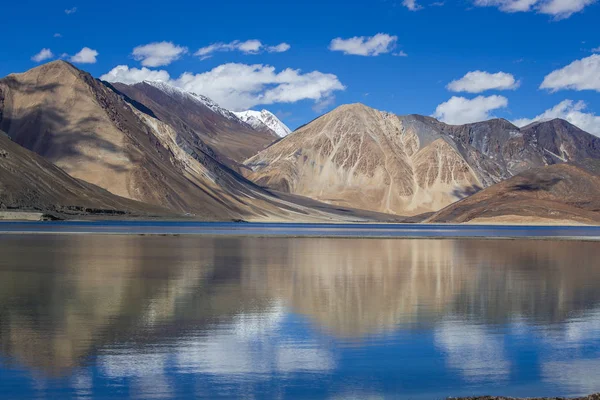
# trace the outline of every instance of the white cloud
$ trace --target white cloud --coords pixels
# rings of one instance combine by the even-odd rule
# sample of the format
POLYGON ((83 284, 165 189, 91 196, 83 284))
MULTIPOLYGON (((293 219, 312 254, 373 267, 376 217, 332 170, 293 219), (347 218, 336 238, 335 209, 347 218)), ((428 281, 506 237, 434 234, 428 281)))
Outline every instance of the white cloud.
POLYGON ((92 64, 97 62, 96 58, 99 53, 95 50, 91 49, 87 47, 85 47, 76 54, 70 57, 70 61, 74 63, 79 63, 92 64))
POLYGON ((454 80, 447 85, 447 89, 454 92, 480 93, 489 90, 509 90, 518 88, 520 86, 520 82, 515 79, 513 75, 505 72, 491 73, 477 70, 469 72, 459 80, 454 80))
POLYGON ((252 39, 253 40, 241 41, 237 40, 229 43, 220 42, 211 44, 210 45, 199 49, 194 55, 199 56, 202 60, 211 57, 213 53, 218 52, 235 51, 239 51, 245 54, 258 54, 263 51, 278 53, 288 51, 291 47, 290 45, 284 42, 274 46, 265 46, 260 40, 252 39))
POLYGON ((493 117, 491 113, 494 110, 507 107, 508 99, 502 96, 494 95, 489 97, 479 96, 473 99, 469 99, 462 97, 453 97, 447 101, 437 106, 436 110, 433 116, 443 122, 451 124, 463 124, 476 122, 489 119, 493 117))
POLYGON ((168 72, 163 70, 151 70, 145 67, 139 68, 130 68, 125 65, 119 65, 100 77, 101 80, 112 82, 119 82, 129 84, 140 82, 145 80, 154 81, 160 81, 169 82, 170 76, 168 72))
POLYGON ((600 46, 598 47, 591 50, 591 51, 595 53, 600 53, 600 46))
POLYGON ((510 13, 517 12, 527 12, 532 11, 553 16, 557 19, 562 19, 570 17, 573 14, 581 11, 586 7, 596 2, 598 0, 475 0, 474 5, 482 7, 498 7, 501 11, 510 13))
POLYGON ((278 45, 274 46, 268 46, 267 49, 268 52, 272 52, 279 53, 288 51, 291 47, 288 43, 283 42, 278 45))
POLYGON ((171 79, 166 71, 130 68, 123 65, 116 67, 100 78, 110 82, 134 83, 144 80, 162 80, 188 91, 208 96, 224 107, 236 111, 246 110, 258 105, 278 103, 292 103, 303 100, 312 100, 316 103, 331 101, 335 91, 344 90, 344 86, 335 75, 314 71, 306 73, 290 68, 277 72, 273 66, 258 64, 253 65, 230 63, 221 65, 209 71, 196 74, 189 72, 183 73, 178 79, 171 79))
POLYGON ((563 68, 553 71, 545 77, 540 87, 542 89, 548 89, 553 92, 564 89, 581 90, 594 90, 600 92, 600 54, 595 54, 588 57, 573 62, 563 68))
POLYGON ((416 0, 403 0, 402 4, 407 8, 412 11, 417 11, 423 8, 418 4, 417 4, 416 0))
POLYGON ((73 7, 70 9, 66 9, 64 10, 67 15, 69 15, 75 13, 77 11, 77 7, 73 7))
POLYGON ((395 56, 404 57, 408 57, 408 55, 404 50, 403 52, 402 50, 398 52, 393 54, 395 56))
POLYGON ((33 56, 31 59, 36 62, 40 62, 54 57, 54 55, 51 50, 47 48, 43 48, 40 52, 33 56))
POLYGON ((151 67, 166 66, 180 58, 183 55, 187 53, 188 49, 185 47, 176 45, 171 42, 162 41, 164 42, 154 42, 146 45, 138 46, 133 49, 132 55, 136 61, 141 61, 142 66, 151 67))
POLYGON ((63 36, 59 33, 56 33, 52 36, 55 38, 60 38, 63 36))
POLYGON ((382 33, 369 37, 364 36, 354 37, 348 39, 336 38, 331 41, 329 48, 332 51, 341 51, 347 55, 373 56, 377 56, 381 54, 388 53, 392 51, 396 44, 398 37, 382 33))
POLYGON ((532 122, 549 119, 560 118, 565 120, 585 131, 600 137, 600 117, 592 113, 585 113, 584 111, 587 107, 586 103, 582 101, 575 102, 572 100, 564 100, 552 108, 545 111, 541 114, 531 119, 523 118, 513 121, 514 124, 520 127, 526 126, 532 122))

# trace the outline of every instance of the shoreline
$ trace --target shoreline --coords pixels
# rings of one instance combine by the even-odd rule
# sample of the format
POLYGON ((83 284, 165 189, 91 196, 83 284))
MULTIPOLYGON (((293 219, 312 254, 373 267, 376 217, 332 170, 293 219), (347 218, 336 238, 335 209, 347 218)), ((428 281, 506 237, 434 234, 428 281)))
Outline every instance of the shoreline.
POLYGON ((520 239, 586 241, 600 241, 600 226, 551 225, 476 225, 464 224, 460 225, 430 224, 393 224, 387 223, 367 224, 363 223, 353 224, 275 223, 207 222, 173 221, 158 221, 154 220, 138 221, 80 221, 34 222, 0 221, 0 234, 25 235, 29 234, 94 235, 172 236, 238 237, 275 238, 327 238, 350 239, 449 239, 516 240, 520 239))

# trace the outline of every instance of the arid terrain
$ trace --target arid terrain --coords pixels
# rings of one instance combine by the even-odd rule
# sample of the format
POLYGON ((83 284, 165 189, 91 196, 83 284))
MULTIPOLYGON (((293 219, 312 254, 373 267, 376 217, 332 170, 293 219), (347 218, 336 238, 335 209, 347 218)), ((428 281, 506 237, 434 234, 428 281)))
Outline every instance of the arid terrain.
POLYGON ((504 120, 497 119, 479 123, 459 126, 446 125, 432 118, 414 115, 398 116, 372 109, 360 104, 340 107, 310 123, 245 162, 253 172, 247 176, 260 185, 306 196, 330 203, 404 215, 415 215, 438 210, 459 200, 529 169, 589 157, 600 158, 600 139, 582 131, 565 121, 557 120, 534 124, 521 129, 504 120))
POLYGON ((560 164, 528 170, 514 177, 483 190, 440 211, 428 219, 427 222, 490 223, 537 223, 552 222, 594 224, 600 224, 600 160, 585 160, 580 165, 570 164, 560 164))
MULTIPOLYGON (((430 117, 415 115, 399 116, 359 104, 343 105, 292 132, 269 111, 236 113, 223 108, 202 94, 190 93, 163 82, 147 81, 132 85, 103 82, 63 61, 55 61, 19 74, 12 74, 0 80, 0 127, 14 143, 38 154, 81 185, 106 191, 100 198, 121 199, 117 203, 90 205, 83 209, 108 207, 125 213, 154 210, 201 220, 295 221, 316 222, 377 222, 527 223, 598 224, 598 174, 581 165, 600 160, 600 139, 558 118, 519 128, 502 118, 465 125, 448 125, 430 117), (125 206, 123 198, 135 201, 125 206)), ((36 197, 16 188, 10 175, 0 176, 6 206, 23 211, 50 211, 85 203, 92 196, 72 193, 53 175, 40 175, 26 182, 29 191, 38 193, 36 197), (52 186, 53 194, 43 191, 52 186)), ((13 162, 28 163, 32 156, 13 147, 13 162)))

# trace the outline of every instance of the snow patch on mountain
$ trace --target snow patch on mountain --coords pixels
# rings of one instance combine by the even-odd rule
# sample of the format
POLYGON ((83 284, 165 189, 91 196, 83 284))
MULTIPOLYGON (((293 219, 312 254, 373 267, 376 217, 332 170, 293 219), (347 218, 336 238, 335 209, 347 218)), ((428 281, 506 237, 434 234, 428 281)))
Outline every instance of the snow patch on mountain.
POLYGON ((291 130, 280 120, 273 114, 267 110, 256 111, 254 110, 247 110, 249 111, 237 112, 233 112, 239 119, 253 127, 255 129, 262 129, 266 128, 270 130, 280 137, 284 137, 291 133, 291 130))

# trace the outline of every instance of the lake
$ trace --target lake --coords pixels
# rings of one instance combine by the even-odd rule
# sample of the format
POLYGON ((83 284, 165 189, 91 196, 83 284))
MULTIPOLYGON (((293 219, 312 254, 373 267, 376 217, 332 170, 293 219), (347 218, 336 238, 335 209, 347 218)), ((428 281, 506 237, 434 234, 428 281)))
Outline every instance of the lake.
POLYGON ((600 243, 592 241, 437 239, 235 237, 215 236, 58 235, 0 234, 0 398, 378 398, 431 399, 465 395, 570 396, 600 392, 600 243))

